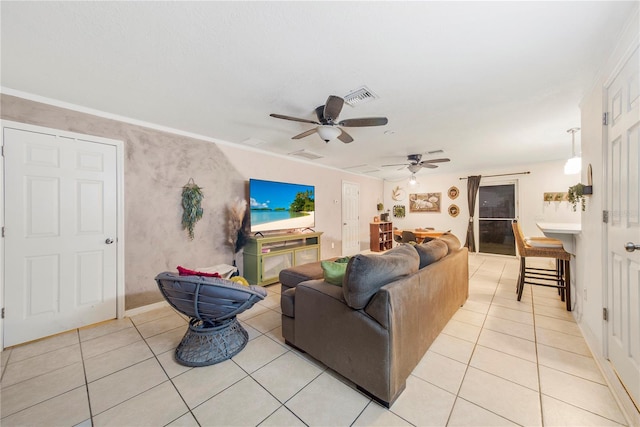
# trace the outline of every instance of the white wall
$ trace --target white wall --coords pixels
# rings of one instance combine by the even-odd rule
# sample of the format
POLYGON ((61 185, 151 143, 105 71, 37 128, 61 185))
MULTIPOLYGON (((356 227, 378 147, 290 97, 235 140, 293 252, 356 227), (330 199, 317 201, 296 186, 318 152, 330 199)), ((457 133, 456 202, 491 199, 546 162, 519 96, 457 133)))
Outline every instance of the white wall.
MULTIPOLYGON (((564 161, 553 162, 533 164, 516 164, 507 168, 493 169, 484 169, 452 174, 417 174, 418 184, 411 188, 408 184, 409 172, 406 179, 399 182, 385 181, 384 188, 384 199, 385 209, 391 209, 398 204, 405 205, 406 217, 402 219, 390 216, 390 220, 399 228, 433 227, 440 230, 450 230, 464 243, 469 217, 467 198, 467 180, 459 178, 471 175, 482 174, 481 184, 500 182, 515 181, 519 194, 519 202, 518 211, 522 228, 526 235, 542 235, 536 225, 536 221, 551 222, 580 222, 580 212, 574 212, 568 202, 544 202, 543 192, 566 192, 568 188, 579 181, 579 175, 563 175, 564 161), (441 213, 409 213, 408 193, 426 193, 442 192, 441 213), (408 194, 402 202, 396 202, 391 198, 392 190, 398 185, 408 194), (448 197, 447 192, 451 186, 455 186, 460 190, 460 194, 454 201, 448 197), (448 207, 455 203, 460 209, 460 213, 455 219, 448 214, 448 207), (489 178, 484 176, 509 173, 527 172, 531 174, 489 178)), ((474 218, 478 215, 477 203, 474 218)), ((478 236, 476 220, 476 237, 478 236)))

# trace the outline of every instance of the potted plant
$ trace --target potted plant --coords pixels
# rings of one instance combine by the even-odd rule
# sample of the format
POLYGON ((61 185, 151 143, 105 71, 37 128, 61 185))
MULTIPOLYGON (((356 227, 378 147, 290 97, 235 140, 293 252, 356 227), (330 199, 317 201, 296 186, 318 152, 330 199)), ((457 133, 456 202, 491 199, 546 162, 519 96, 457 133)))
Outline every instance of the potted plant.
POLYGON ((585 192, 585 188, 586 186, 581 183, 576 184, 576 185, 569 187, 568 192, 568 201, 572 204, 573 211, 577 211, 577 204, 580 203, 582 212, 586 210, 586 201, 585 194, 590 194, 589 192, 585 192))
POLYGON ((384 208, 384 207, 383 203, 377 203, 377 209, 378 211, 382 211, 384 208))

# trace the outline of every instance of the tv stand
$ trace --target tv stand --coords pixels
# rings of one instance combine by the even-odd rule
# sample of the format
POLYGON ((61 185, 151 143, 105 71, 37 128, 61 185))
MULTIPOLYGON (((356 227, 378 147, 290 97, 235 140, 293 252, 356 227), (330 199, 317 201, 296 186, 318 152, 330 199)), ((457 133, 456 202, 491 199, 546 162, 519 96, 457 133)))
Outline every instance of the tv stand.
POLYGON ((320 261, 321 252, 321 238, 322 232, 313 232, 311 233, 295 233, 261 236, 256 235, 249 237, 243 253, 244 269, 244 276, 250 284, 263 286, 279 282, 279 272, 283 269, 303 264, 320 261))

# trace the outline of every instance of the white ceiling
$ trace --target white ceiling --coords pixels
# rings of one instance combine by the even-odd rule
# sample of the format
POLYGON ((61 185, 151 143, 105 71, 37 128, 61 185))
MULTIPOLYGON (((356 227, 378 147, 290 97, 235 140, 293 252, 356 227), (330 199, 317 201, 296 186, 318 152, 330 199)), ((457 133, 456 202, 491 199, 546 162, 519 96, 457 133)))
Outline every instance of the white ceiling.
MULTIPOLYGON (((434 170, 423 169, 419 174, 482 170, 511 164, 565 159, 571 155, 571 137, 565 130, 580 125, 579 102, 593 81, 638 1, 467 2, 32 2, 1 1, 1 84, 5 91, 19 91, 235 143, 284 154, 302 149, 325 157, 313 162, 343 169, 366 164, 355 171, 379 169, 382 164, 402 162, 408 154, 441 149, 452 161, 434 170), (330 95, 343 96, 366 84, 380 99, 353 107, 345 105, 339 119, 373 116, 388 116, 388 126, 346 129, 356 141, 348 145, 336 140, 326 144, 315 134, 298 141, 289 138, 314 126, 269 117, 270 112, 316 120, 313 110, 330 95)), ((408 176, 410 172, 391 167, 369 175, 390 178, 408 176)))

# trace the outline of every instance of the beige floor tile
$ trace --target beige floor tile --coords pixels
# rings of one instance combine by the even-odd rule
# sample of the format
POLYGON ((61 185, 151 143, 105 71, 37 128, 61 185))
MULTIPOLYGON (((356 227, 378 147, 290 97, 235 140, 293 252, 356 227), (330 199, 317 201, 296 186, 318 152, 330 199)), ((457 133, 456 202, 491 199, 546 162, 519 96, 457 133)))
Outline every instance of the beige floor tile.
POLYGON ((175 349, 173 349, 168 351, 157 356, 157 358, 169 378, 172 378, 194 368, 183 365, 176 361, 175 354, 175 349))
POLYGON ((5 367, 8 361, 11 354, 12 350, 11 348, 7 348, 9 349, 0 350, 0 358, 1 362, 0 365, 3 369, 5 367))
POLYGON ((82 363, 76 363, 49 373, 6 387, 2 387, 2 394, 0 414, 4 417, 11 415, 17 412, 72 390, 85 384, 84 373, 82 363))
POLYGON ((571 313, 573 313, 566 310, 566 305, 561 305, 563 306, 553 307, 542 305, 536 305, 536 309, 535 314, 559 319, 564 320, 571 322, 576 322, 571 313))
POLYGON ((452 318, 453 319, 460 322, 467 323, 471 324, 475 326, 482 327, 485 318, 485 314, 476 312, 462 308, 456 312, 452 318))
POLYGON ((349 425, 353 423, 368 403, 369 399, 330 375, 324 372, 287 402, 286 406, 302 420, 306 425, 317 425, 328 426, 349 425))
POLYGON ((189 412, 187 407, 169 380, 163 383, 135 396, 116 406, 95 416, 93 420, 95 427, 104 426, 113 426, 117 427, 129 425, 134 426, 162 426, 180 417, 189 412))
POLYGON ((125 329, 133 327, 133 324, 130 318, 125 317, 121 319, 115 319, 78 329, 81 341, 85 341, 125 329))
POLYGON ((288 352, 252 373, 252 377, 282 403, 288 400, 323 372, 323 370, 305 360, 292 352, 288 352))
POLYGON ((179 327, 174 329, 154 336, 145 340, 153 352, 157 355, 176 348, 183 338, 187 331, 187 327, 179 327))
POLYGON ((281 314, 275 311, 271 310, 267 310, 267 311, 259 314, 251 318, 246 320, 246 323, 261 332, 265 333, 281 325, 281 314))
POLYGON ((261 423, 260 422, 260 427, 280 427, 284 426, 291 427, 303 427, 306 425, 298 418, 288 409, 284 405, 278 409, 261 423))
POLYGON ((131 321, 137 326, 147 322, 159 319, 163 317, 172 315, 177 313, 171 306, 167 305, 167 306, 161 308, 148 311, 131 317, 131 321))
POLYGON ((166 427, 200 427, 200 426, 191 413, 189 412, 177 419, 166 425, 166 427))
POLYGON ((73 426, 74 427, 93 427, 92 423, 91 418, 90 418, 86 420, 73 426))
POLYGON ((468 297, 467 302, 473 302, 483 304, 491 304, 493 297, 493 292, 484 292, 474 289, 470 288, 468 297))
POLYGON ((68 332, 63 333, 21 345, 12 348, 10 363, 14 363, 25 359, 46 353, 79 343, 78 333, 76 329, 68 332))
POLYGON ((474 343, 476 342, 480 333, 481 327, 451 319, 443 329, 442 333, 467 341, 474 343))
POLYGON ((475 313, 487 314, 488 310, 489 310, 490 304, 489 302, 485 303, 475 301, 467 300, 461 308, 470 311, 477 312, 475 313))
POLYGON ((152 358, 134 365, 88 384, 92 413, 95 416, 145 391, 150 389, 167 380, 168 378, 155 358, 152 358))
POLYGON ((515 310, 497 305, 491 305, 487 314, 497 318, 510 320, 516 322, 532 325, 534 324, 534 317, 532 313, 525 311, 515 310))
POLYGON ((542 426, 539 393, 530 389, 469 366, 458 397, 460 397, 520 425, 542 426))
POLYGON ((285 353, 289 351, 288 349, 264 335, 249 342, 244 349, 233 357, 233 361, 239 365, 243 369, 247 372, 251 373, 264 366, 285 353))
POLYGON ((492 305, 530 313, 534 311, 530 300, 524 298, 520 301, 517 301, 517 296, 514 292, 514 295, 512 299, 508 298, 495 297, 492 301, 492 305))
POLYGON ((417 425, 445 425, 455 401, 455 395, 431 384, 414 376, 410 376, 406 382, 406 388, 391 407, 392 412, 412 424, 417 425))
POLYGON ((432 351, 428 351, 411 374, 443 389, 452 393, 457 394, 466 370, 467 365, 450 358, 441 355, 432 351))
POLYGON ((537 365, 530 361, 479 345, 475 349, 469 366, 473 367, 534 390, 539 390, 537 365))
POLYGON ((183 327, 186 329, 188 325, 184 318, 175 313, 170 314, 170 315, 141 324, 136 326, 140 333, 145 339, 174 329, 179 327, 183 327))
POLYGON ((582 337, 582 334, 578 326, 575 322, 563 320, 555 318, 536 314, 535 319, 535 326, 538 327, 556 331, 571 335, 582 337))
POLYGON ((538 343, 552 347, 558 348, 564 350, 589 357, 592 357, 591 353, 583 337, 576 336, 542 328, 536 326, 536 338, 538 343))
POLYGON ((375 402, 371 401, 353 424, 351 426, 363 427, 367 426, 388 427, 399 427, 410 426, 412 425, 395 414, 388 409, 381 406, 375 402))
POLYGON ((544 425, 550 427, 588 427, 619 426, 623 425, 613 421, 599 416, 593 413, 568 404, 548 396, 542 395, 541 397, 544 425))
POLYGON ((8 364, 6 369, 2 378, 2 386, 6 387, 20 382, 82 361, 79 343, 73 345, 55 350, 36 356, 13 363, 8 364))
POLYGON ((543 366, 539 366, 541 391, 545 395, 546 395, 586 410, 608 419, 624 424, 625 420, 610 391, 606 386, 556 370, 543 366))
POLYGON ((473 343, 448 335, 441 333, 433 342, 429 349, 431 351, 463 363, 468 363, 471 357, 473 351, 474 345, 473 343))
POLYGON ((262 333, 254 328, 245 323, 241 322, 239 322, 243 328, 247 331, 248 335, 248 337, 250 341, 260 336, 262 333))
POLYGON ((212 426, 229 426, 233 425, 250 426, 257 425, 277 410, 282 405, 249 376, 240 381, 205 402, 193 410, 193 414, 201 425, 212 426))
POLYGON ((266 291, 270 294, 274 293, 280 295, 282 286, 280 283, 274 283, 276 284, 269 285, 264 287, 266 291))
POLYGON ((287 348, 289 348, 289 347, 286 343, 284 338, 282 335, 282 328, 283 327, 279 326, 265 333, 266 336, 279 343, 287 348))
POLYGON ((31 425, 52 426, 63 425, 72 426, 82 422, 90 417, 89 404, 86 387, 83 385, 79 387, 9 416, 1 419, 1 424, 6 427, 13 426, 24 426, 31 425))
POLYGON ((517 322, 488 315, 485 322, 484 327, 486 329, 529 340, 530 341, 535 341, 534 325, 517 322))
POLYGON ((88 382, 91 382, 150 358, 154 356, 146 343, 141 340, 129 345, 99 355, 85 360, 85 370, 88 382))
POLYGON ((531 341, 487 329, 483 329, 480 335, 478 342, 479 345, 503 352, 532 362, 537 363, 535 343, 531 341))
POLYGON ((280 298, 281 298, 280 294, 270 294, 262 300, 257 303, 271 309, 278 310, 280 307, 280 298))
POLYGON ((596 382, 602 384, 606 384, 605 380, 600 371, 594 359, 590 356, 585 356, 541 344, 537 344, 539 364, 596 382))
POLYGON ((258 304, 256 304, 249 309, 237 315, 238 320, 240 320, 246 323, 247 320, 252 318, 258 315, 266 312, 271 310, 265 306, 258 304))
POLYGON ((196 407, 205 401, 247 376, 248 375, 231 360, 226 361, 213 365, 195 368, 173 378, 172 380, 180 394, 191 409, 196 407))
POLYGON ((81 344, 83 358, 86 359, 94 357, 110 351, 115 350, 141 340, 143 339, 135 328, 128 328, 120 331, 98 337, 90 340, 84 341, 81 344))
POLYGON ((510 426, 516 426, 518 425, 496 414, 478 406, 461 398, 457 398, 447 426, 450 427, 487 427, 510 426))

